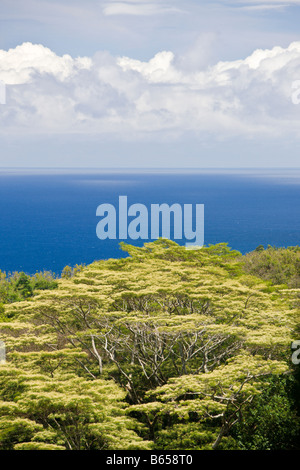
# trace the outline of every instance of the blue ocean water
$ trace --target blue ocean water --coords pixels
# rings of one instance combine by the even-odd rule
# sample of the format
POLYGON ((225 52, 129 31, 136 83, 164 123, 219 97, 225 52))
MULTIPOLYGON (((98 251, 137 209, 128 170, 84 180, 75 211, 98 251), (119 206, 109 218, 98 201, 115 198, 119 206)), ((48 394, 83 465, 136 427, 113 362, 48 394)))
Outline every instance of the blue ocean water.
MULTIPOLYGON (((99 220, 96 216, 96 208, 103 203, 111 203, 117 208, 119 195, 128 196, 128 204, 141 203, 149 207, 154 203, 205 204, 205 226, 204 239, 205 245, 226 242, 231 247, 245 253, 255 249, 258 245, 291 246, 300 245, 300 170, 170 170, 47 170, 12 170, 2 169, 0 175, 0 269, 7 272, 24 271, 31 274, 45 269, 60 274, 65 265, 88 264, 95 260, 127 256, 119 247, 119 240, 99 240, 96 235, 96 226, 99 220)), ((141 246, 144 241, 126 241, 141 246)))

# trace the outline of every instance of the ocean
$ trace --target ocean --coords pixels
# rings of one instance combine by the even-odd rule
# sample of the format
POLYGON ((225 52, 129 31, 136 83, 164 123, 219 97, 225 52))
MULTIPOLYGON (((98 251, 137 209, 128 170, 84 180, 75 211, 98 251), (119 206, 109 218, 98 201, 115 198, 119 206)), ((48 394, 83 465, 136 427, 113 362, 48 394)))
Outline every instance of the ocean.
MULTIPOLYGON (((0 174, 0 270, 8 272, 23 271, 29 274, 45 270, 60 275, 65 265, 88 264, 100 259, 117 258, 127 256, 119 247, 120 240, 100 240, 95 233, 99 219, 96 215, 96 209, 101 204, 108 203, 117 207, 119 196, 124 195, 128 197, 128 204, 140 203, 150 208, 150 204, 204 204, 204 245, 224 242, 244 254, 255 249, 258 245, 283 247, 300 245, 300 169, 240 169, 150 170, 50 169, 1 169, 0 174)), ((127 243, 141 246, 145 241, 127 239, 127 243)), ((184 245, 186 241, 174 240, 184 245)))

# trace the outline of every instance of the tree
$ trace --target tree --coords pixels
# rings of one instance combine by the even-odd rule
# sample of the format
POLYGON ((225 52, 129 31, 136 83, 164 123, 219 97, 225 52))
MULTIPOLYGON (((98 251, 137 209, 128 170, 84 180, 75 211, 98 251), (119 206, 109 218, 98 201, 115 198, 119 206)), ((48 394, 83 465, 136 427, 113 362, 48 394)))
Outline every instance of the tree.
POLYGON ((23 298, 27 298, 32 296, 33 292, 32 286, 31 285, 29 276, 28 276, 23 272, 22 271, 16 283, 16 288, 21 294, 23 298))
MULTIPOLYGON (((258 412, 269 399, 272 385, 293 375, 290 346, 293 341, 299 313, 299 289, 264 278, 265 260, 262 271, 248 270, 246 257, 224 244, 214 245, 191 251, 168 240, 158 240, 140 247, 122 246, 129 257, 97 261, 67 276, 56 280, 58 288, 41 290, 27 300, 5 304, 5 317, 0 324, 0 336, 7 348, 7 364, 0 368, 0 385, 2 404, 2 439, 4 448, 23 449, 57 446, 69 449, 115 448, 192 449, 225 449, 251 446, 251 431, 245 424, 244 417, 259 425, 257 436, 264 436, 275 422, 271 413, 266 413, 267 428, 258 419, 258 412), (24 434, 17 438, 20 420, 24 419, 24 434)), ((288 443, 288 424, 297 413, 293 395, 278 386, 273 404, 281 416, 285 438, 272 439, 274 447, 288 443)), ((297 265, 297 250, 289 249, 285 256, 297 265)), ((278 254, 274 248, 267 249, 271 267, 278 254)), ((285 280, 293 277, 293 267, 285 272, 285 280)), ((12 290, 18 280, 17 276, 6 285, 12 290)), ((256 252, 254 256, 264 256, 264 252, 256 252)), ((262 446, 261 437, 256 441, 262 446)))
MULTIPOLYGON (((125 416, 123 400, 124 394, 118 386, 111 381, 96 380, 91 381, 70 373, 62 374, 63 361, 50 370, 45 367, 38 354, 30 355, 31 360, 35 357, 33 361, 35 373, 28 373, 26 364, 23 369, 10 367, 0 367, 0 382, 5 383, 0 393, 1 400, 0 407, 0 450, 23 449, 46 449, 88 450, 119 449, 145 449, 149 446, 132 429, 134 424, 132 419, 125 416), (38 373, 38 363, 42 374, 38 373)), ((68 353, 61 351, 60 358, 68 357, 68 353)), ((55 352, 52 359, 55 363, 59 357, 55 352)), ((28 356, 25 361, 30 361, 28 356)), ((52 357, 49 352, 48 358, 52 357)))

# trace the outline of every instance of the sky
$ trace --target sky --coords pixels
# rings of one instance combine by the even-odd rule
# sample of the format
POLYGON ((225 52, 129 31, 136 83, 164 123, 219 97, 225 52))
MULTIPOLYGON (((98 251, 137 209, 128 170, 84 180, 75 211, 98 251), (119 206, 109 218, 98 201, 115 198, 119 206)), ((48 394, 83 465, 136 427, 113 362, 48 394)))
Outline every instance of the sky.
POLYGON ((241 168, 300 167, 300 0, 234 0, 180 0, 58 0, 0 0, 0 167, 30 167, 152 168, 241 168))

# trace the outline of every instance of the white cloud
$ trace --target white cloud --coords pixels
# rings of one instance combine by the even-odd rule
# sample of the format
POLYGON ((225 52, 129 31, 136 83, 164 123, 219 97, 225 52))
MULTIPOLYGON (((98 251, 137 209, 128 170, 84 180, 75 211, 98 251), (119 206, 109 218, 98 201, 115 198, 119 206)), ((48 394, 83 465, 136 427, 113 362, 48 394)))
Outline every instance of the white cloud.
MULTIPOLYGON (((300 0, 238 0, 234 3, 238 5, 240 4, 255 5, 263 5, 267 6, 268 5, 270 6, 275 5, 273 6, 280 5, 285 5, 289 6, 298 5, 300 4, 300 0)), ((232 4, 232 2, 228 0, 223 0, 222 3, 227 4, 232 4)))
POLYGON ((286 4, 262 4, 258 5, 253 5, 241 6, 240 8, 244 10, 251 11, 256 11, 275 10, 280 10, 285 9, 290 5, 286 4))
POLYGON ((292 135, 299 137, 300 107, 292 103, 292 83, 300 78, 300 42, 294 42, 288 48, 276 47, 272 49, 256 50, 250 56, 240 60, 218 62, 210 67, 200 62, 198 69, 193 55, 193 66, 189 67, 187 61, 180 60, 170 51, 161 51, 148 61, 142 61, 126 57, 115 58, 108 53, 100 52, 93 57, 73 58, 69 55, 59 56, 44 46, 26 43, 7 51, 0 51, 0 77, 7 85, 6 105, 0 105, 0 126, 2 134, 76 134, 121 137, 125 139, 143 139, 152 135, 175 139, 185 133, 220 139, 235 135, 242 137, 292 135))
POLYGON ((155 15, 163 13, 178 13, 183 11, 160 1, 158 1, 132 0, 128 0, 126 1, 111 1, 104 4, 103 8, 103 12, 106 16, 115 15, 123 15, 144 16, 148 16, 155 15))
POLYGON ((20 84, 29 81, 32 74, 52 74, 59 80, 64 80, 77 70, 90 67, 92 62, 90 58, 79 58, 74 60, 70 55, 58 56, 48 48, 41 45, 34 45, 30 43, 23 43, 22 45, 7 51, 0 50, 0 70, 1 78, 7 85, 20 84))
POLYGON ((219 1, 226 6, 237 8, 241 10, 253 12, 276 10, 280 11, 292 6, 300 6, 300 0, 238 0, 234 3, 228 0, 219 1))
POLYGON ((156 83, 170 83, 177 82, 181 80, 181 76, 180 72, 175 69, 172 64, 174 58, 174 54, 169 51, 163 51, 158 53, 148 62, 143 62, 125 57, 117 59, 117 62, 121 67, 124 71, 136 71, 151 82, 156 83))

